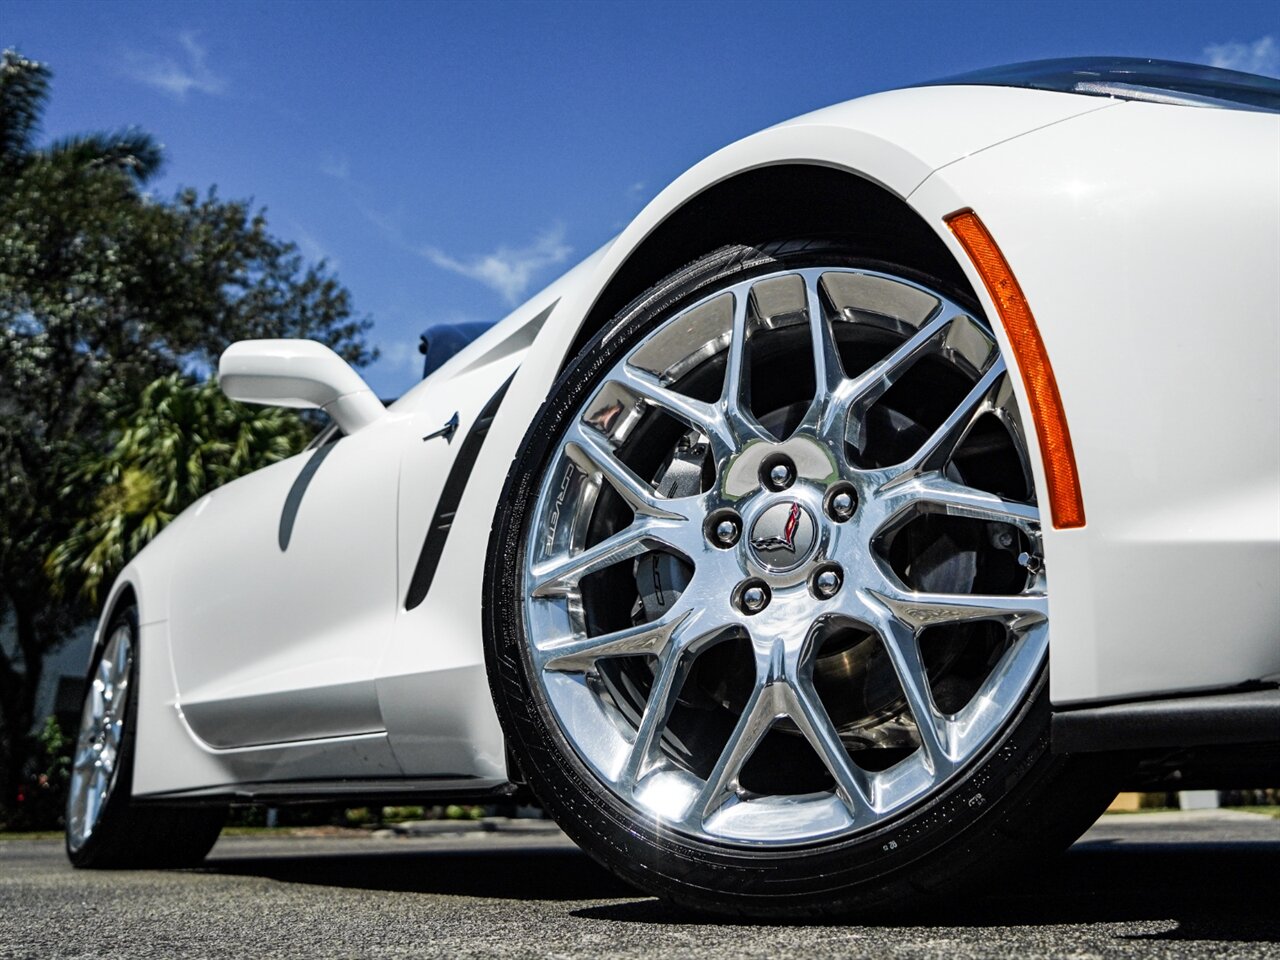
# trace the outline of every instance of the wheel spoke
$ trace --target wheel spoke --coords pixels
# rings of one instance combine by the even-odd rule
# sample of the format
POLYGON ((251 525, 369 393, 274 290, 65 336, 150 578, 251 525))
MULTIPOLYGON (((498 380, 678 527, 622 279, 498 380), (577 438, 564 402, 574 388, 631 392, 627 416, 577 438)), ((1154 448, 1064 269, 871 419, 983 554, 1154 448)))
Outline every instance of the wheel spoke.
POLYGON ((73 761, 73 768, 77 770, 85 770, 92 766, 96 761, 97 757, 97 753, 94 749, 92 741, 87 738, 82 738, 78 745, 73 761))
POLYGON ((736 789, 737 779, 747 760, 782 712, 776 702, 776 696, 771 688, 758 688, 752 695, 698 798, 696 809, 698 815, 703 821, 709 817, 727 801, 729 793, 736 789))
POLYGON ((786 685, 783 668, 783 652, 781 643, 776 643, 768 659, 758 662, 758 677, 757 682, 733 730, 696 801, 694 811, 695 819, 706 820, 727 801, 730 793, 736 789, 738 778, 746 762, 774 723, 787 712, 784 701, 786 685))
POLYGON ((80 729, 81 735, 85 735, 94 729, 98 719, 105 714, 106 704, 104 697, 104 686, 99 679, 94 679, 89 684, 86 694, 86 702, 82 712, 81 725, 80 729))
POLYGON ((789 694, 789 714, 822 760, 835 780, 837 793, 855 819, 866 816, 870 811, 870 791, 865 774, 853 764, 826 709, 810 683, 798 679, 791 684, 789 694))
POLYGON ((583 672, 593 667, 598 660, 610 657, 637 655, 657 655, 668 645, 671 634, 692 612, 685 606, 659 620, 591 637, 576 637, 547 643, 537 651, 543 659, 543 669, 564 672, 583 672))
POLYGON ((119 726, 123 721, 128 699, 128 684, 125 683, 115 689, 107 709, 107 714, 113 725, 119 726))
POLYGON ((734 447, 740 447, 752 439, 769 440, 773 439, 757 421, 751 407, 750 367, 747 352, 748 337, 747 324, 750 300, 749 290, 743 289, 734 293, 734 306, 730 341, 726 349, 726 365, 720 404, 723 418, 734 436, 734 447))
POLYGON ((529 592, 534 597, 564 596, 577 586, 583 578, 613 565, 651 552, 655 547, 675 547, 676 534, 684 525, 674 521, 638 519, 630 525, 602 541, 575 554, 546 561, 533 567, 530 572, 529 592))
POLYGON ((668 519, 686 519, 683 515, 664 506, 667 502, 654 493, 650 486, 619 460, 612 450, 608 449, 597 434, 578 423, 572 427, 566 442, 565 450, 570 459, 587 473, 599 473, 635 512, 668 519))
POLYGON ((937 471, 914 478, 898 491, 906 500, 930 503, 942 507, 946 515, 1009 523, 1029 531, 1038 528, 1040 519, 1037 505, 1010 500, 991 493, 951 481, 937 471))
POLYGON ((659 664, 632 747, 619 778, 619 784, 633 791, 644 776, 657 748, 693 662, 695 652, 689 647, 699 618, 695 615, 682 617, 671 630, 665 649, 659 655, 659 664))
POLYGON ((84 801, 83 828, 87 834, 96 824, 99 809, 105 788, 105 779, 99 767, 91 773, 85 792, 84 801))
POLYGON ((78 768, 73 775, 71 787, 72 795, 70 825, 81 837, 85 834, 89 783, 91 777, 90 768, 78 768))
POLYGON ((111 661, 109 658, 110 651, 109 647, 100 658, 95 672, 94 683, 99 691, 111 689, 112 681, 112 675, 113 669, 111 661))
POLYGON ((856 449, 862 449, 865 443, 866 416, 871 407, 923 357, 940 349, 948 328, 960 315, 940 307, 934 317, 922 325, 917 331, 885 357, 851 381, 844 391, 846 416, 844 433, 846 442, 856 449))
POLYGON ((129 643, 126 637, 117 634, 111 653, 111 662, 110 683, 112 687, 118 690, 126 683, 132 657, 129 643))
POLYGON ((1021 626, 1047 619, 1047 596, 1041 593, 1028 593, 1008 595, 973 594, 952 594, 903 591, 895 596, 882 596, 878 598, 889 607, 895 617, 917 629, 936 624, 988 620, 1012 621, 1021 626))
POLYGON ((836 394, 847 381, 834 337, 831 323, 822 304, 822 296, 819 287, 820 274, 814 274, 806 278, 806 299, 817 390, 817 400, 823 400, 825 395, 836 394))
POLYGON ((800 432, 812 432, 821 437, 844 433, 842 421, 848 409, 848 392, 851 382, 846 378, 833 332, 832 323, 823 307, 822 295, 819 288, 820 274, 815 273, 805 277, 806 303, 815 380, 815 394, 799 428, 800 432))
POLYGON ((943 732, 946 721, 934 706, 927 675, 920 653, 918 640, 913 627, 898 617, 894 608, 878 604, 872 619, 893 667, 916 724, 923 748, 936 778, 946 773, 952 766, 943 732))
POLYGON ((749 295, 745 290, 735 294, 730 339, 727 349, 725 376, 722 392, 722 403, 729 413, 736 414, 744 407, 749 406, 749 366, 747 362, 747 318, 749 303, 749 295))
POLYGON ((962 758, 971 754, 1000 723, 1012 706, 1018 691, 1024 688, 1036 674, 1047 650, 1048 638, 1047 626, 1041 624, 1016 634, 1011 647, 1005 651, 999 662, 966 704, 954 715, 952 729, 958 756, 962 758))
POLYGON ((997 358, 975 384, 956 408, 902 467, 900 477, 913 476, 931 470, 939 470, 946 464, 965 438, 976 420, 992 406, 991 400, 1006 369, 1002 359, 997 358))
POLYGON ((615 381, 647 404, 660 409, 691 428, 705 432, 717 448, 717 456, 726 455, 736 448, 736 440, 718 407, 714 404, 694 399, 678 393, 662 383, 659 378, 647 372, 628 365, 623 365, 615 381))

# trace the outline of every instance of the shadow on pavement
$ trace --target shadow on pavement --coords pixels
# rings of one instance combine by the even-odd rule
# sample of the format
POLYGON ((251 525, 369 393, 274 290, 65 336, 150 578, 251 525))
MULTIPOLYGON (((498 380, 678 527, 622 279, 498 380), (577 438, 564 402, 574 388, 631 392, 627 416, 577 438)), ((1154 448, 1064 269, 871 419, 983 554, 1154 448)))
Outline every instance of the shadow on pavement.
MULTIPOLYGON (((1125 844, 1122 848, 1107 842, 1084 843, 1045 864, 1035 873, 1012 878, 1006 888, 989 890, 983 895, 925 906, 888 917, 860 917, 853 921, 862 926, 975 928, 1098 924, 1152 920, 1173 920, 1177 927, 1164 932, 1125 937, 1137 941, 1241 941, 1280 943, 1280 915, 1276 908, 1277 878, 1280 874, 1280 842, 1201 844, 1125 844)), ((580 909, 575 916, 632 923, 679 923, 683 919, 660 901, 648 900, 580 909)), ((685 916, 682 922, 706 922, 685 916)))
POLYGON ((400 851, 379 846, 376 850, 347 853, 305 853, 295 856, 218 857, 205 862, 204 872, 263 877, 280 881, 369 890, 428 893, 487 898, 558 901, 609 899, 642 896, 575 848, 551 847, 448 850, 414 849, 400 851))
MULTIPOLYGON (((858 918, 858 926, 901 927, 1016 927, 1087 924, 1148 920, 1173 920, 1178 926, 1166 932, 1130 936, 1134 940, 1250 941, 1280 943, 1280 914, 1277 910, 1277 878, 1280 874, 1280 842, 1146 843, 1082 842, 1062 856, 1044 863, 1037 871, 973 898, 924 907, 890 917, 858 918)), ((377 851, 217 858, 204 869, 223 874, 258 876, 288 882, 352 888, 560 902, 611 899, 623 901, 571 910, 579 918, 630 924, 705 924, 711 922, 635 892, 576 849, 544 847, 530 849, 377 851)))

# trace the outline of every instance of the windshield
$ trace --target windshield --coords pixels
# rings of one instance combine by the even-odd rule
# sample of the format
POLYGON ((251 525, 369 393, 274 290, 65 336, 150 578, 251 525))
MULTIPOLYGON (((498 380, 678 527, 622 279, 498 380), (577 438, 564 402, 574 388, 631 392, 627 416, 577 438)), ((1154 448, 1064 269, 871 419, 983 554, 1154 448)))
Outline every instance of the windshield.
POLYGON ((1074 58, 1033 61, 985 69, 929 82, 918 86, 953 85, 980 85, 1020 87, 1153 102, 1273 112, 1280 112, 1280 79, 1201 65, 1149 59, 1112 58, 1074 58))

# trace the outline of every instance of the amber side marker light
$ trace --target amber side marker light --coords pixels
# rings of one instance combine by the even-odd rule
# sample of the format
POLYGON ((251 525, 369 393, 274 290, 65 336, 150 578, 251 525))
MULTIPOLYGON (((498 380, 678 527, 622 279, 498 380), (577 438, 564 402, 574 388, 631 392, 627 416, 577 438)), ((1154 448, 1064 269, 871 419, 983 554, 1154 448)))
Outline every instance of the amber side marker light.
POLYGON ((1085 515, 1078 474, 1068 427, 1056 382, 1045 347, 1026 299, 1005 258, 977 214, 969 208, 947 215, 944 220, 969 256, 992 298, 1013 350, 1029 401, 1043 459, 1054 528, 1072 528, 1085 526, 1085 515))

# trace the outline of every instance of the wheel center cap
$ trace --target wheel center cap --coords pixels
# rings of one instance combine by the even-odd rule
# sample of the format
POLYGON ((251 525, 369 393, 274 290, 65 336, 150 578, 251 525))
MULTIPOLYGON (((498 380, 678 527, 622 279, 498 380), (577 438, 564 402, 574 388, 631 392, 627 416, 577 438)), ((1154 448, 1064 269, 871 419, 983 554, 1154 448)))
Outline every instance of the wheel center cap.
POLYGON ((816 524, 810 511, 797 500, 783 500, 770 506, 758 516, 751 527, 749 545, 752 555, 761 566, 771 571, 782 572, 793 570, 807 560, 816 542, 816 524))

